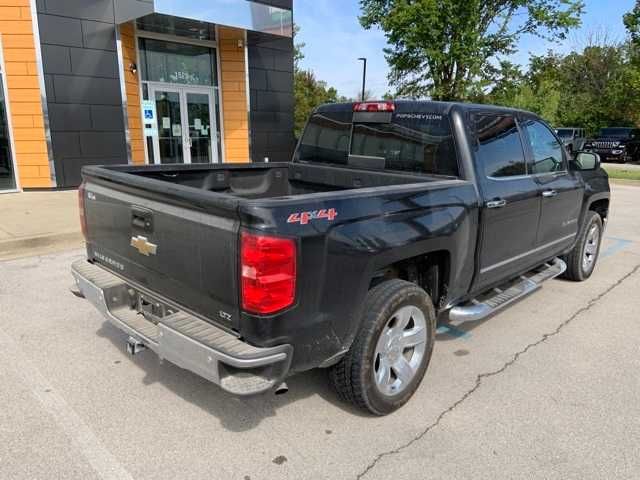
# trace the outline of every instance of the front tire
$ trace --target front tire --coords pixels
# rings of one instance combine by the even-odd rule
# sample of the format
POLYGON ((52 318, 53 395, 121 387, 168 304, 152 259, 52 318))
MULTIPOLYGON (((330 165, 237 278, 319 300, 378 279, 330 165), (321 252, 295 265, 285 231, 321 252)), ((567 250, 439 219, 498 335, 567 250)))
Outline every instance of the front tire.
POLYGON ((405 281, 394 279, 383 283, 370 290, 366 297, 360 329, 349 351, 341 361, 330 369, 330 379, 340 398, 375 415, 386 415, 402 407, 413 395, 422 381, 432 355, 436 326, 436 316, 432 301, 426 292, 416 285, 405 281))
POLYGON ((602 237, 603 235, 603 223, 601 218, 596 212, 590 211, 587 214, 579 233, 578 240, 573 250, 566 256, 567 270, 564 275, 567 278, 574 281, 585 281, 591 276, 594 270, 599 256, 602 237))

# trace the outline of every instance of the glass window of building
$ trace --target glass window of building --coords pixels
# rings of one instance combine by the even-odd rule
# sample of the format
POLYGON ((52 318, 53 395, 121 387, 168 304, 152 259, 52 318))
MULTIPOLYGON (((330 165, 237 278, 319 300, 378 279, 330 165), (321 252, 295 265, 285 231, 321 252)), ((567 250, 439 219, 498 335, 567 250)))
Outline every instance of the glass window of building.
POLYGON ((215 86, 217 82, 215 64, 215 57, 211 48, 187 44, 176 43, 146 38, 140 38, 141 72, 143 81, 162 82, 178 84, 215 86))
POLYGON ((16 187, 15 175, 11 148, 10 131, 8 121, 8 114, 6 108, 7 100, 4 91, 4 80, 2 71, 0 68, 0 191, 14 190, 16 187))
POLYGON ((194 39, 198 40, 215 41, 215 27, 212 23, 203 22, 177 17, 159 14, 154 14, 143 17, 137 21, 137 28, 145 31, 194 39))

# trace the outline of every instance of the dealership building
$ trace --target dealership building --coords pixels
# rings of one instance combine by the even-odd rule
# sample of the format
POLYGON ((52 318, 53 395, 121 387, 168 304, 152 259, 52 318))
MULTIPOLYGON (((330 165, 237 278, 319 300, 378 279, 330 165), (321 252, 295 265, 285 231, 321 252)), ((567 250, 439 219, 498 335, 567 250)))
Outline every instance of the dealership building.
POLYGON ((0 0, 0 193, 24 189, 76 187, 81 181, 80 171, 83 165, 289 161, 293 148, 293 73, 292 0, 0 0))

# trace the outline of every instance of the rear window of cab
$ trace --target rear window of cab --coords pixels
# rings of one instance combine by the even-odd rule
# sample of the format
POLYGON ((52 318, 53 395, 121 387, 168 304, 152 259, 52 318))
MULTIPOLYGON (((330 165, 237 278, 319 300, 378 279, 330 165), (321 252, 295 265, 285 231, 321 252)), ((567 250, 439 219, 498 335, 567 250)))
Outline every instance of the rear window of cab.
POLYGON ((458 164, 449 117, 441 114, 420 112, 410 113, 394 113, 391 123, 353 123, 353 111, 337 111, 335 112, 319 112, 312 116, 303 134, 296 157, 298 161, 324 163, 339 166, 349 166, 349 156, 357 156, 361 158, 358 167, 369 164, 369 169, 451 176, 459 176, 458 164))

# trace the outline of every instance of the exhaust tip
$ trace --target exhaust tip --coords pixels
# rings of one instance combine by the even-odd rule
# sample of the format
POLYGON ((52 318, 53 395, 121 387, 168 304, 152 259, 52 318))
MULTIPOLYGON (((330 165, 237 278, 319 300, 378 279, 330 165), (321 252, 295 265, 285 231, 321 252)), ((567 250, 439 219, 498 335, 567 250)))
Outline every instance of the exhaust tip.
POLYGON ((275 389, 274 394, 280 396, 278 395, 283 395, 287 393, 290 390, 285 382, 283 382, 275 389))

